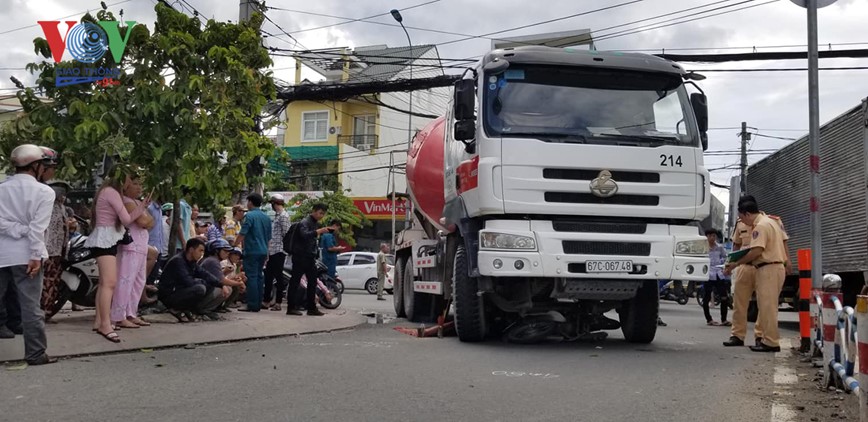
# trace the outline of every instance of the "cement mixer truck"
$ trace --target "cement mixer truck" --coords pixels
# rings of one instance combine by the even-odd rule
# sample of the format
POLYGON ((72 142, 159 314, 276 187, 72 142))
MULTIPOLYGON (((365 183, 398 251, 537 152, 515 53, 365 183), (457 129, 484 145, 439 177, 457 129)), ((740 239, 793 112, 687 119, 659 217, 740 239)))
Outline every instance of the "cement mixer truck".
POLYGON ((465 342, 481 341, 495 335, 516 342, 533 342, 552 335, 570 339, 605 338, 607 330, 621 329, 627 342, 644 343, 653 341, 657 328, 659 280, 706 281, 709 271, 707 243, 698 225, 710 212, 709 172, 703 167, 703 152, 707 147, 707 110, 705 93, 692 81, 704 79, 671 61, 648 55, 529 46, 492 50, 458 80, 446 116, 434 120, 417 134, 408 152, 406 171, 408 194, 412 203, 409 227, 396 235, 395 312, 413 321, 433 321, 452 310, 458 338, 465 342))

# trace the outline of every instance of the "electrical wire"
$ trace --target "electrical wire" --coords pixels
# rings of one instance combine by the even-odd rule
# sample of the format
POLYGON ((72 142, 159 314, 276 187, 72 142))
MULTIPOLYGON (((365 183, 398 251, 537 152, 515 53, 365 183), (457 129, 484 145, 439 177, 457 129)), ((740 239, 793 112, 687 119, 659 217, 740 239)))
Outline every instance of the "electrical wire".
POLYGON ((538 22, 519 26, 497 31, 462 38, 436 44, 437 46, 441 46, 489 36, 537 26, 587 15, 617 8, 640 2, 645 0, 634 0, 626 2, 587 11, 538 22))
MULTIPOLYGON (((704 69, 688 70, 687 72, 730 72, 778 72, 801 71, 808 71, 808 68, 770 68, 766 69, 756 68, 747 68, 743 69, 704 69)), ((850 70, 868 70, 868 66, 854 66, 852 67, 821 67, 817 69, 823 71, 850 70)))
MULTIPOLYGON (((344 22, 293 31, 290 33, 295 34, 333 27, 339 26, 355 22, 376 23, 374 22, 367 22, 367 20, 390 15, 391 12, 382 13, 362 18, 345 18, 326 14, 276 7, 269 6, 268 9, 273 10, 290 12, 315 16, 334 18, 347 20, 344 22)), ((441 0, 433 0, 403 8, 396 10, 403 11, 410 10, 416 8, 439 2, 441 0)), ((401 27, 400 25, 392 24, 383 24, 385 25, 401 27)), ((407 28, 414 29, 408 26, 407 28)))
MULTIPOLYGON (((39 24, 32 24, 34 25, 29 25, 16 28, 0 32, 0 35, 3 35, 21 30, 39 26, 39 24)), ((84 11, 80 12, 66 16, 53 19, 58 21, 69 18, 74 17, 80 17, 82 14, 91 12, 89 9, 84 11)), ((107 5, 107 7, 111 7, 115 6, 132 1, 133 0, 124 0, 107 5)))
MULTIPOLYGON (((749 49, 756 53, 758 49, 787 48, 807 48, 809 45, 801 44, 796 44, 792 45, 753 46, 699 47, 664 48, 629 49, 622 49, 617 51, 628 52, 654 52, 659 51, 663 53, 666 51, 709 51, 732 50, 740 50, 749 49)), ((854 42, 832 43, 818 43, 818 47, 827 47, 830 52, 833 46, 851 46, 868 45, 868 41, 864 42, 854 42)))
POLYGON ((401 168, 399 167, 407 164, 405 163, 398 163, 394 165, 387 165, 367 168, 348 170, 334 172, 315 174, 308 174, 300 176, 290 176, 283 179, 286 180, 290 180, 301 179, 309 177, 315 177, 332 176, 344 174, 349 174, 360 173, 378 170, 393 168, 401 168))
POLYGON ((636 34, 686 23, 694 22, 700 20, 749 9, 778 2, 781 0, 772 0, 762 3, 751 5, 704 16, 699 16, 713 11, 731 8, 753 2, 758 0, 744 0, 744 1, 730 5, 720 7, 664 21, 659 22, 641 27, 625 30, 603 35, 595 39, 595 42, 636 34), (688 17, 692 18, 682 21, 676 20, 686 18, 688 17))
POLYGON ((795 141, 799 140, 797 138, 783 137, 768 135, 763 134, 759 133, 753 133, 754 136, 782 140, 791 141, 795 141))

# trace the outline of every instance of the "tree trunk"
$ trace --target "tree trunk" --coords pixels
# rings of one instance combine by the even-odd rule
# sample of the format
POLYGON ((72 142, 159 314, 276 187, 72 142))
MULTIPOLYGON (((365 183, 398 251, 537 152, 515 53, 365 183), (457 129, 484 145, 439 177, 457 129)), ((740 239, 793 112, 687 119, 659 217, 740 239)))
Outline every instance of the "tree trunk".
POLYGON ((171 216, 170 231, 168 247, 168 253, 170 257, 175 255, 177 241, 179 240, 177 234, 177 228, 180 224, 180 199, 175 199, 173 203, 173 210, 171 216))

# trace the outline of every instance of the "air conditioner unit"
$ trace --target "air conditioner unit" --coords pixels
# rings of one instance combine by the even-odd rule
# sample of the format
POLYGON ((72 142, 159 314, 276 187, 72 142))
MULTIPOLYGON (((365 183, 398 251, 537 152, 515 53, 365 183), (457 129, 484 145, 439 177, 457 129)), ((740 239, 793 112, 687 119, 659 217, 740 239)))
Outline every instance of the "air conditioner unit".
POLYGON ((341 135, 341 126, 331 126, 329 129, 329 133, 335 135, 341 135))

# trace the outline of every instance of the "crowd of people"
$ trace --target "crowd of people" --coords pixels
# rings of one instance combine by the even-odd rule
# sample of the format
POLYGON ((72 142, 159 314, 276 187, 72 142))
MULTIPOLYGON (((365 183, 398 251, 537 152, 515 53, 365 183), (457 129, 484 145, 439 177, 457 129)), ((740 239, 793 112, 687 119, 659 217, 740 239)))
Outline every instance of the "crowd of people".
MULTIPOLYGON (((246 197, 246 207, 234 205, 230 219, 218 214, 213 222, 199 220, 199 208, 181 198, 178 211, 169 203, 162 203, 143 191, 141 169, 118 164, 95 193, 92 208, 86 212, 90 229, 84 244, 96 261, 99 273, 99 287, 96 293, 93 332, 113 343, 122 342, 119 330, 135 330, 152 325, 140 316, 140 307, 157 301, 180 322, 223 319, 219 314, 233 311, 259 312, 262 308, 279 312, 286 296, 287 315, 324 315, 317 307, 316 289, 325 287, 318 279, 316 261, 321 255, 333 276, 336 256, 342 249, 334 238, 342 223, 334 218, 326 227, 319 227, 329 208, 322 204, 314 205, 312 214, 293 225, 285 207, 285 198, 276 193, 268 199, 275 214, 272 219, 261 210, 264 198, 255 192, 246 197), (290 254, 292 267, 288 284, 283 274, 285 261, 290 254), (148 276, 156 269, 162 270, 156 285, 148 285, 148 276), (301 285, 306 289, 305 300, 296 301, 296 292, 301 285), (179 212, 179 223, 172 227, 174 211, 179 212), (291 238, 289 250, 284 239, 291 230, 291 238), (178 242, 168 244, 173 230, 178 242)), ((13 149, 10 159, 16 173, 0 184, 0 340, 23 335, 25 342, 25 362, 36 365, 56 362, 46 352, 45 323, 62 303, 58 293, 70 239, 81 235, 76 215, 65 204, 70 185, 54 179, 59 160, 58 154, 49 148, 28 144, 13 149)))

